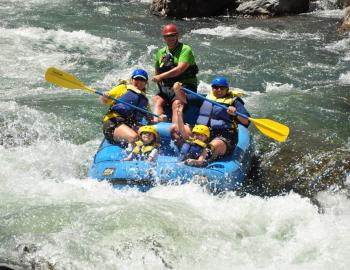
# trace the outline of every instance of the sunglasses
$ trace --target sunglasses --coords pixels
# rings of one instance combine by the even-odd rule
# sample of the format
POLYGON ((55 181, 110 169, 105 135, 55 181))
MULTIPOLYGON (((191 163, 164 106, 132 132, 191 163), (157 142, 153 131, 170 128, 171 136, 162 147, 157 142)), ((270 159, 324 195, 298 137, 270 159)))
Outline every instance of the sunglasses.
POLYGON ((163 35, 164 38, 170 37, 174 37, 178 34, 175 33, 173 34, 163 35))
POLYGON ((215 89, 227 90, 227 88, 228 87, 224 86, 213 85, 212 88, 215 89))
POLYGON ((137 77, 133 78, 133 80, 146 82, 147 80, 141 77, 137 77))

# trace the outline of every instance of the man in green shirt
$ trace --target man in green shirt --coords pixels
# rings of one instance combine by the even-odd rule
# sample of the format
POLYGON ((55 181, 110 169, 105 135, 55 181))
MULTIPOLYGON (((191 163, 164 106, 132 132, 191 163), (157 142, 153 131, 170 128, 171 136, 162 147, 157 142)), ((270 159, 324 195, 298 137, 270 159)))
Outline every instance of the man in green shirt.
MULTIPOLYGON (((164 47, 159 50, 156 55, 155 70, 155 76, 151 79, 158 84, 159 92, 153 99, 154 105, 154 113, 159 115, 164 113, 164 106, 171 106, 172 110, 172 122, 177 124, 177 115, 176 111, 179 105, 183 102, 176 99, 176 96, 172 88, 175 82, 180 82, 185 87, 197 93, 197 80, 196 75, 198 72, 198 68, 195 62, 195 58, 191 47, 186 44, 179 42, 179 34, 176 25, 172 24, 168 24, 163 27, 162 34, 167 46, 164 47)), ((157 122, 158 118, 153 120, 157 122)))

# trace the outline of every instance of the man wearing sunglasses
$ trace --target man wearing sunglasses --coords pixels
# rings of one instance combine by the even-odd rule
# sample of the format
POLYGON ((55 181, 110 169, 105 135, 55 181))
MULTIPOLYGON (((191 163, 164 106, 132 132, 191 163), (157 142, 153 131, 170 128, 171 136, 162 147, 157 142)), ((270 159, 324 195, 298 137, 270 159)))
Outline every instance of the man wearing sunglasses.
MULTIPOLYGON (((202 103, 196 123, 196 125, 203 125, 210 128, 210 137, 211 139, 209 143, 211 151, 211 156, 208 160, 214 160, 219 157, 230 155, 235 148, 238 141, 238 123, 248 127, 249 123, 249 120, 236 114, 236 111, 245 115, 250 116, 249 112, 245 109, 243 100, 240 98, 241 94, 229 89, 229 82, 224 76, 216 76, 211 83, 212 89, 206 97, 206 100, 202 103), (216 105, 209 101, 210 100, 223 105, 223 107, 216 105)), ((179 99, 186 102, 186 97, 184 92, 180 83, 174 84, 174 89, 179 99)), ((183 126, 183 132, 185 133, 185 137, 194 137, 189 125, 183 126)), ((174 129, 172 136, 177 141, 178 145, 181 145, 181 139, 174 129)), ((181 106, 179 108, 181 111, 181 106)))
MULTIPOLYGON (((156 55, 155 72, 155 76, 151 79, 158 84, 159 92, 153 99, 154 105, 154 113, 159 115, 164 113, 164 107, 169 106, 172 111, 172 122, 176 124, 177 122, 177 114, 176 112, 177 108, 182 102, 176 98, 175 94, 172 87, 175 82, 180 82, 185 87, 197 93, 197 80, 196 75, 198 72, 198 68, 195 62, 195 58, 191 47, 186 44, 179 42, 179 34, 175 24, 167 24, 162 28, 162 34, 167 45, 159 50, 156 55)), ((160 120, 154 119, 155 123, 160 120)))

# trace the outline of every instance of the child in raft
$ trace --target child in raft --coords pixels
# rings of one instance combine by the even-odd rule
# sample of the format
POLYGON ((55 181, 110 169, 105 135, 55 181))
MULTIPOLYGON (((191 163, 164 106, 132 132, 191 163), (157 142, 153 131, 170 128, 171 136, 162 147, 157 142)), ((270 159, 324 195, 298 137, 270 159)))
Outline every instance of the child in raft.
POLYGON ((138 132, 139 138, 133 145, 129 145, 128 149, 133 147, 133 148, 129 155, 123 160, 125 161, 138 160, 155 161, 157 157, 159 149, 159 135, 156 129, 152 126, 147 126, 147 125, 139 128, 138 132))
POLYGON ((188 132, 185 131, 185 126, 183 120, 183 115, 182 111, 184 106, 180 104, 177 109, 178 123, 178 129, 181 136, 184 141, 181 147, 180 154, 178 158, 179 161, 187 165, 200 167, 207 165, 207 160, 211 155, 211 147, 208 143, 210 138, 210 130, 207 126, 199 124, 195 125, 192 130, 192 136, 187 136, 188 132))

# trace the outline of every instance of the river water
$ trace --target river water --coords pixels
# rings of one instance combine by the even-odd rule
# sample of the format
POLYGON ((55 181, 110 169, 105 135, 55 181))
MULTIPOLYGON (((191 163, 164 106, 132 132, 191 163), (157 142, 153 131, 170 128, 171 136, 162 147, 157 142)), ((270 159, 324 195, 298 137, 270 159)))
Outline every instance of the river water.
MULTIPOLYGON (((274 119, 289 126, 292 131, 287 142, 277 143, 259 133, 252 124, 250 128, 255 139, 257 162, 251 181, 252 191, 243 196, 231 192, 221 197, 209 195, 194 184, 169 187, 157 187, 146 193, 113 190, 108 184, 89 180, 86 175, 94 154, 102 138, 101 118, 106 109, 95 96, 79 90, 65 90, 44 82, 44 73, 48 67, 55 66, 71 72, 87 85, 102 91, 111 89, 119 78, 127 78, 134 68, 143 67, 152 74, 154 55, 158 47, 163 46, 159 28, 170 21, 151 16, 148 11, 149 1, 0 0, 0 219, 0 266, 42 269, 317 269, 348 269, 350 264, 350 175, 350 136, 350 34, 340 34, 335 31, 342 14, 342 10, 325 10, 297 16, 264 20, 221 17, 177 21, 183 40, 193 47, 199 67, 200 92, 208 92, 210 80, 217 74, 228 76, 232 85, 246 90, 246 104, 253 117, 274 119)), ((149 83, 150 97, 156 90, 156 85, 149 83)))

